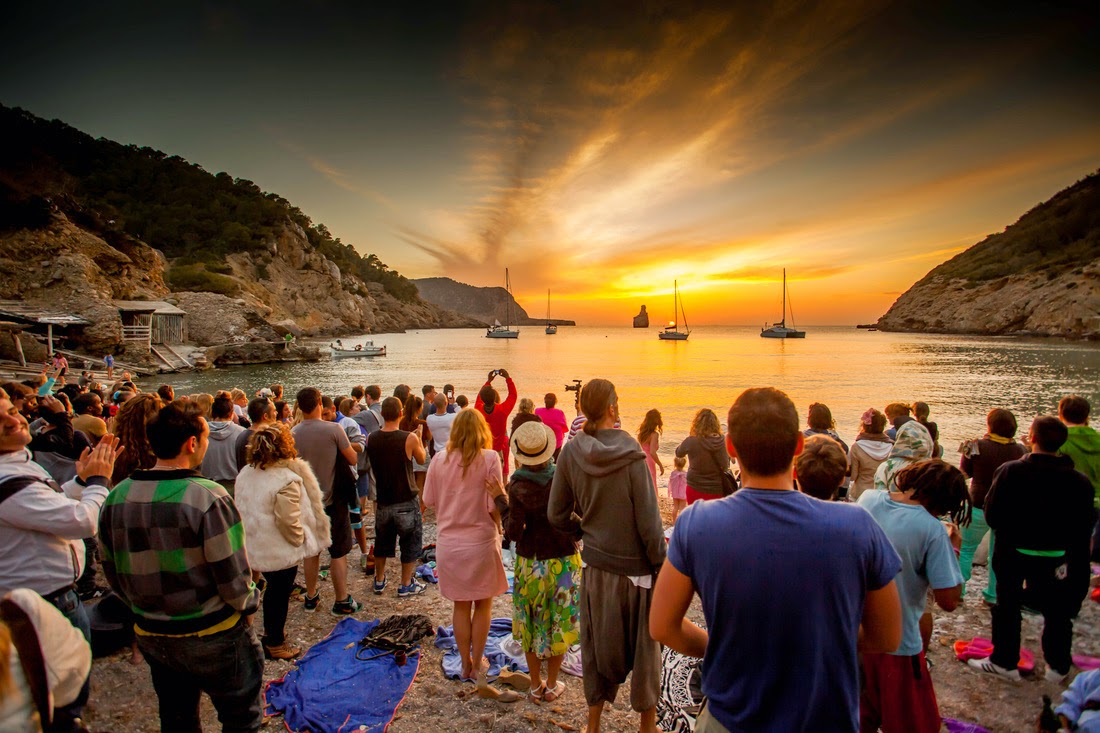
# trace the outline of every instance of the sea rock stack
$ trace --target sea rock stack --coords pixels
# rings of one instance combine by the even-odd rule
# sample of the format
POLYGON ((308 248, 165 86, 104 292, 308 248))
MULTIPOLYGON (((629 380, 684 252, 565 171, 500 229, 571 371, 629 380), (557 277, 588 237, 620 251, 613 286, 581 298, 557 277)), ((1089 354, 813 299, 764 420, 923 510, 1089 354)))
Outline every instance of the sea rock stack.
POLYGON ((649 319, 645 304, 642 305, 639 314, 633 318, 633 328, 649 328, 649 319))

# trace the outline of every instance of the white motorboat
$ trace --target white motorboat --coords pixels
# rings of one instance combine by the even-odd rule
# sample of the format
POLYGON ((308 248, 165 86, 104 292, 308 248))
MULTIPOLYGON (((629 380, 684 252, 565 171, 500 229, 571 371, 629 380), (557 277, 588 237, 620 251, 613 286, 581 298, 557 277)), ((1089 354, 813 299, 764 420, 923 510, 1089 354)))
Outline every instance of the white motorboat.
POLYGON ((341 339, 330 344, 331 353, 333 358, 349 358, 382 356, 386 355, 386 345, 376 346, 371 339, 361 344, 347 345, 343 344, 341 339))

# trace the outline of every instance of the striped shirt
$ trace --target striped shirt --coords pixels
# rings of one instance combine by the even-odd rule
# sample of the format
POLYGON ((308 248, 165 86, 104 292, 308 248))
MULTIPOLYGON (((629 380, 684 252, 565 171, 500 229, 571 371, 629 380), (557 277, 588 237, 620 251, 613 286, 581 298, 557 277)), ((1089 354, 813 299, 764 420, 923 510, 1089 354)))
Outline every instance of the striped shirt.
POLYGON ((233 500, 219 484, 201 477, 196 471, 182 469, 138 471, 112 489, 102 510, 100 520, 100 543, 104 572, 111 587, 122 596, 133 610, 138 633, 165 635, 200 635, 232 625, 238 615, 254 613, 259 605, 259 593, 251 579, 251 572, 245 551, 244 528, 233 500))

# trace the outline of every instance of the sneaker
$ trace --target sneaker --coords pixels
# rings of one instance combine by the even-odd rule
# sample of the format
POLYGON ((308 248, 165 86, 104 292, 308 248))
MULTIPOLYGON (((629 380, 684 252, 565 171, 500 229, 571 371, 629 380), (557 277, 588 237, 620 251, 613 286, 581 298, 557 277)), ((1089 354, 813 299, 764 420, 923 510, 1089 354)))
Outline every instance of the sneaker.
POLYGON ((318 608, 320 597, 319 593, 312 597, 306 595, 304 601, 304 610, 307 612, 315 612, 318 608))
POLYGON ((1008 669, 995 664, 987 658, 985 659, 971 659, 967 662, 970 667, 978 671, 988 673, 1007 681, 1018 682, 1022 680, 1019 671, 1015 669, 1008 669))
POLYGON ((420 583, 414 578, 408 586, 399 586, 398 591, 398 597, 405 597, 419 595, 425 592, 426 588, 426 585, 420 583))
POLYGON ((336 616, 347 616, 355 613, 363 607, 359 604, 349 595, 345 600, 336 602, 331 609, 331 613, 336 616))
POLYGON ((381 595, 387 586, 387 579, 383 578, 382 582, 375 580, 373 584, 373 591, 375 595, 381 595))
POLYGON ((306 587, 296 583, 292 585, 290 596, 290 600, 301 602, 306 598, 307 594, 306 587))
POLYGON ((1058 671, 1048 665, 1044 675, 1045 680, 1057 684, 1062 684, 1069 675, 1068 671, 1064 673, 1058 671))

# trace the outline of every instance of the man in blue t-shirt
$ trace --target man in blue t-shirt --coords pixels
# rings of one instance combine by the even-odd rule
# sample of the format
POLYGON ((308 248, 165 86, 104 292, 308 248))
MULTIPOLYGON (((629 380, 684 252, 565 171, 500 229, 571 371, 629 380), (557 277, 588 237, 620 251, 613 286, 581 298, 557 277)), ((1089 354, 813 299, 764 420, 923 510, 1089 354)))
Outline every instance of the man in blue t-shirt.
POLYGON ((854 733, 858 730, 859 686, 857 643, 862 651, 893 652, 902 637, 901 610, 894 578, 901 569, 901 560, 878 525, 865 511, 849 504, 823 502, 794 490, 791 463, 804 444, 798 412, 786 394, 772 388, 755 388, 741 394, 728 413, 727 450, 740 464, 744 488, 725 499, 695 503, 679 516, 653 596, 649 630, 654 639, 688 656, 703 657, 703 692, 709 699, 697 722, 696 733, 811 730, 820 733, 854 733), (700 596, 708 631, 685 619, 685 615, 696 591, 700 596))
POLYGON ((879 524, 902 558, 902 570, 896 579, 903 612, 903 638, 895 653, 863 653, 864 683, 860 707, 862 731, 890 733, 938 733, 942 725, 935 693, 925 658, 920 623, 930 587, 938 606, 952 612, 960 602, 963 581, 956 554, 962 542, 957 525, 969 523, 970 507, 966 478, 959 469, 938 459, 920 462, 898 472, 895 477, 896 491, 869 491, 860 496, 859 503, 879 524), (950 535, 938 518, 946 515, 952 518, 950 535))

